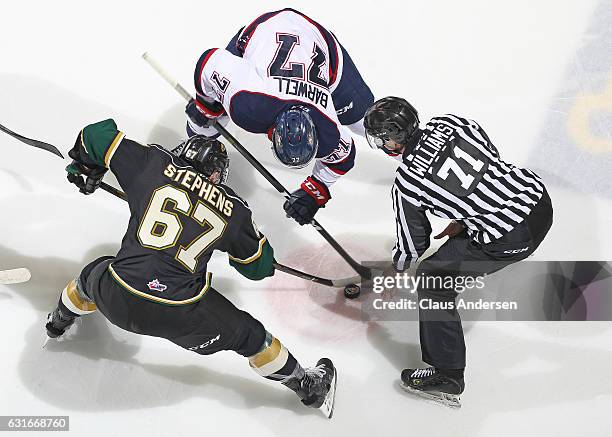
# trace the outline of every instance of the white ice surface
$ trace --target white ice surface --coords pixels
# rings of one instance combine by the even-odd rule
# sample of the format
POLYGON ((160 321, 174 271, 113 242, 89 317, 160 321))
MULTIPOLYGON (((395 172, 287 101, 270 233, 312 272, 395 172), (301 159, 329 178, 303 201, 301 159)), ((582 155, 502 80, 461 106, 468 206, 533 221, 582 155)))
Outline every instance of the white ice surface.
MULTIPOLYGON (((607 435, 612 397, 612 325, 608 323, 465 323, 468 363, 462 410, 452 411, 408 398, 397 386, 401 368, 421 364, 416 323, 368 323, 361 321, 358 302, 347 302, 333 291, 281 275, 258 283, 244 280, 219 256, 210 263, 216 289, 258 318, 307 365, 325 355, 333 359, 339 370, 336 411, 332 422, 302 407, 291 392, 254 374, 242 358, 230 352, 204 357, 180 349, 167 341, 134 335, 113 327, 98 314, 87 317, 68 339, 42 350, 44 317, 56 303, 60 290, 90 259, 117 251, 129 214, 124 204, 103 192, 84 198, 66 183, 62 159, 0 136, 0 235, 0 269, 27 267, 33 272, 30 283, 0 287, 0 415, 70 415, 71 435, 96 436, 265 436, 357 436, 365 435, 545 436, 607 435)), ((451 111, 480 121, 508 161, 529 165, 543 135, 547 113, 564 80, 575 53, 594 35, 585 34, 598 4, 593 0, 440 1, 286 2, 224 2, 168 1, 132 2, 109 0, 102 2, 56 1, 6 2, 0 16, 0 122, 18 132, 53 143, 66 153, 82 125, 112 116, 130 138, 175 145, 184 132, 183 101, 139 58, 143 51, 150 51, 190 90, 194 63, 205 47, 224 46, 237 29, 261 13, 288 5, 299 9, 333 30, 348 50, 378 98, 391 93, 409 98, 421 111, 422 119, 451 111)), ((334 187, 333 199, 317 218, 359 260, 385 259, 394 241, 394 223, 388 195, 395 164, 358 139, 357 167, 334 187)), ((233 151, 231 183, 250 203, 260 228, 269 236, 280 261, 321 275, 340 276, 351 272, 312 229, 298 227, 283 216, 279 195, 233 151)), ((612 210, 611 193, 587 193, 545 178, 555 205, 555 226, 536 254, 537 259, 612 259, 612 240, 606 233, 612 210)), ((297 187, 303 175, 280 168, 269 152, 266 140, 232 128, 232 132, 289 188, 297 187)), ((601 73, 609 76, 609 49, 601 73)), ((434 220, 434 233, 445 225, 434 220)), ((585 70, 584 82, 595 79, 585 70)))

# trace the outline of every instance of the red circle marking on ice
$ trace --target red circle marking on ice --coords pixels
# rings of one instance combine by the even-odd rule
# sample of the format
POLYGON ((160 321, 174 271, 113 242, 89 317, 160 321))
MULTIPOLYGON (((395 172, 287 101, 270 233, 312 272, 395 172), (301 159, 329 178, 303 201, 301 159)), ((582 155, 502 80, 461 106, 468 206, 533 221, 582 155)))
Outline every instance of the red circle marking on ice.
MULTIPOLYGON (((328 287, 298 278, 279 271, 275 274, 266 297, 273 308, 278 310, 274 312, 286 326, 304 336, 327 342, 337 343, 365 336, 370 322, 364 319, 361 310, 361 298, 350 300, 344 297, 343 288, 328 287)), ((328 246, 309 246, 300 248, 288 254, 284 254, 281 263, 305 272, 325 278, 340 278, 349 277, 356 274, 343 259, 328 246)), ((356 260, 373 259, 372 250, 353 244, 346 244, 345 248, 356 260)))

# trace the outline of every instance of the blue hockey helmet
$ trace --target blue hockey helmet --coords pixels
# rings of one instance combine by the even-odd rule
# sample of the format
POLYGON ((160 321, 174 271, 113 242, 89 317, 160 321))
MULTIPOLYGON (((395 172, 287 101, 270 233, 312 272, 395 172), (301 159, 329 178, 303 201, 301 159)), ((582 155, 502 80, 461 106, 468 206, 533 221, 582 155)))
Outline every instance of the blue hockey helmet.
POLYGON ((275 156, 280 162, 287 166, 294 168, 301 168, 305 166, 316 156, 318 147, 318 141, 315 127, 309 112, 308 108, 301 106, 293 106, 288 110, 284 111, 277 116, 272 134, 272 149, 275 156))

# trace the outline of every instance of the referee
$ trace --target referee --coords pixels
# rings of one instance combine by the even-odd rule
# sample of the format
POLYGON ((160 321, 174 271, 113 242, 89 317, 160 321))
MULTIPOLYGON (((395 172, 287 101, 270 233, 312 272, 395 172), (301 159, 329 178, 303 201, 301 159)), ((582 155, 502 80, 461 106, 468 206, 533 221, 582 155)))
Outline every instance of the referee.
MULTIPOLYGON (((431 228, 426 212, 452 221, 436 238, 450 237, 435 253, 418 266, 420 275, 479 274, 491 273, 531 255, 543 240, 552 224, 552 203, 542 181, 534 172, 503 161, 485 131, 474 121, 450 114, 433 118, 420 130, 417 110, 403 98, 387 97, 375 102, 365 115, 366 136, 371 146, 383 149, 386 153, 402 153, 402 158, 391 193, 396 220, 397 241, 393 251, 393 265, 400 272, 412 266, 429 247, 431 228)), ((464 390, 465 346, 460 317, 456 309, 419 310, 419 322, 422 359, 433 367, 402 370, 402 387, 411 392, 453 406, 459 406, 459 396, 464 390)), ((441 308, 452 308, 457 294, 454 289, 422 288, 418 290, 419 298, 439 302, 441 308)))

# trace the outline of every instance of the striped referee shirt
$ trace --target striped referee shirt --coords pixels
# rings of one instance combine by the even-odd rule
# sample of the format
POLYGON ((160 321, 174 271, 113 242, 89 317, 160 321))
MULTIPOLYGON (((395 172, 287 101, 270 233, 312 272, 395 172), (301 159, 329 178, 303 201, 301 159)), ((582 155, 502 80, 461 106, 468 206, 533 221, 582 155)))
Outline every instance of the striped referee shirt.
POLYGON ((498 152, 483 129, 474 121, 449 114, 429 120, 415 146, 405 152, 392 189, 392 198, 396 220, 397 242, 393 250, 393 260, 399 271, 412 266, 430 245, 431 226, 425 214, 426 210, 436 216, 459 221, 465 226, 470 238, 482 244, 486 244, 500 238, 521 223, 541 197, 544 189, 541 179, 532 171, 515 166, 501 160, 498 152))

